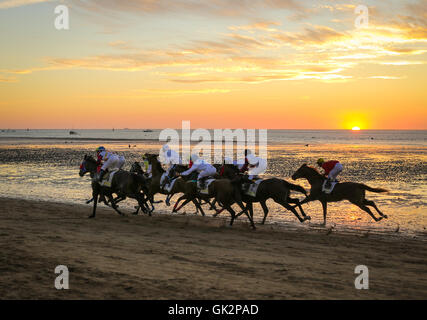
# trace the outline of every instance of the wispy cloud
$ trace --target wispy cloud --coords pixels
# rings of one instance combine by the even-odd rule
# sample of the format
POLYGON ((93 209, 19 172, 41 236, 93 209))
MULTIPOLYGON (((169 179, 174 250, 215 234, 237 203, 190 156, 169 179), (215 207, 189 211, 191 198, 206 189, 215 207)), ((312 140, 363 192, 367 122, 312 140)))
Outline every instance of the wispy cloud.
POLYGON ((8 0, 0 2, 0 9, 6 9, 18 7, 35 4, 46 2, 57 1, 55 0, 8 0))

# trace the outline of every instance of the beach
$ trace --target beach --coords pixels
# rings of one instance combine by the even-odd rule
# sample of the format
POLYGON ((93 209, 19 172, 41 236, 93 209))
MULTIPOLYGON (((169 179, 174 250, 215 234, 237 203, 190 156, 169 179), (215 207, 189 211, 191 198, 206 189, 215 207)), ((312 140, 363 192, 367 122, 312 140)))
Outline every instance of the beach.
POLYGON ((229 217, 216 218, 196 216, 189 211, 184 215, 175 215, 157 212, 150 217, 146 215, 132 216, 128 210, 125 217, 121 217, 108 208, 101 206, 95 219, 87 219, 92 206, 87 205, 5 198, 1 198, 0 215, 0 245, 2 253, 0 257, 0 299, 427 299, 427 238, 420 236, 407 237, 388 235, 372 234, 368 231, 342 232, 329 227, 296 228, 291 225, 258 225, 257 230, 251 231, 245 218, 239 218, 231 228, 226 226, 229 217), (357 276, 354 272, 356 265, 366 265, 369 270, 369 290, 355 290, 354 281, 357 276), (56 275, 54 271, 57 265, 66 265, 69 270, 69 290, 56 290, 54 284, 56 275))

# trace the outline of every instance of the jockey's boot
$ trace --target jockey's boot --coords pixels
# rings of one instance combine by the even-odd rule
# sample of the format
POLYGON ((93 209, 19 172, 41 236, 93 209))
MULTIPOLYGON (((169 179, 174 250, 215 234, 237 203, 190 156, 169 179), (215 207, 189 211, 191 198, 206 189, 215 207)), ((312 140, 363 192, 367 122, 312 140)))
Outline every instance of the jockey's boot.
POLYGON ((332 183, 331 179, 328 178, 326 183, 325 186, 326 189, 330 189, 332 185, 332 183))
POLYGON ((207 177, 203 177, 205 178, 201 178, 199 181, 199 185, 201 190, 205 189, 205 186, 207 177))
POLYGON ((102 180, 106 172, 105 170, 101 170, 99 174, 98 181, 101 182, 102 182, 102 180))
POLYGON ((103 202, 106 203, 106 200, 104 195, 102 191, 101 191, 99 195, 99 202, 103 202))

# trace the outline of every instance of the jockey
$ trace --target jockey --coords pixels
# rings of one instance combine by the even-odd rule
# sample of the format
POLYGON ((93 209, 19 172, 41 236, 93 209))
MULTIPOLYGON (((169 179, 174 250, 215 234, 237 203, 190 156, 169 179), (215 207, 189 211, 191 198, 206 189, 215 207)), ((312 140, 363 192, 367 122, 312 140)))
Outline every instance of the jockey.
POLYGON ((200 185, 203 190, 204 186, 204 180, 201 179, 217 174, 216 173, 216 169, 210 164, 206 161, 202 159, 199 158, 198 155, 194 154, 192 155, 191 156, 191 160, 193 164, 190 169, 187 170, 181 173, 182 176, 186 176, 190 174, 195 171, 199 172, 197 179, 198 184, 200 185))
POLYGON ((243 166, 240 168, 239 168, 241 173, 244 173, 248 171, 249 167, 249 163, 248 156, 252 155, 251 154, 251 151, 247 149, 245 149, 245 157, 243 166))
MULTIPOLYGON (((224 160, 223 164, 231 164, 235 166, 239 169, 240 173, 245 173, 247 172, 249 168, 248 155, 252 154, 251 153, 251 151, 247 149, 245 149, 244 153, 245 155, 245 159, 243 160, 234 160, 228 157, 225 157, 224 160)), ((220 175, 222 176, 224 171, 224 165, 223 165, 220 171, 220 175)))
POLYGON ((180 164, 182 163, 181 159, 178 153, 170 148, 166 143, 162 148, 159 156, 160 160, 161 163, 167 167, 166 176, 169 179, 164 179, 162 186, 163 188, 170 178, 170 174, 174 172, 173 171, 175 167, 175 165, 180 164))
POLYGON ((152 178, 152 166, 150 162, 149 162, 147 157, 144 154, 143 158, 144 168, 144 172, 147 177, 148 178, 152 178))
POLYGON ((328 178, 327 182, 325 186, 326 188, 330 188, 333 181, 336 181, 337 176, 342 172, 343 168, 342 164, 338 161, 329 161, 325 162, 325 160, 321 158, 317 161, 318 166, 324 169, 324 175, 328 178))
POLYGON ((252 154, 248 154, 247 156, 248 164, 248 168, 249 180, 253 180, 254 178, 258 178, 258 175, 264 173, 267 168, 267 162, 266 160, 256 156, 252 154))
POLYGON ((120 156, 111 152, 106 151, 105 147, 100 146, 96 150, 98 160, 98 164, 102 164, 98 180, 101 181, 107 170, 118 170, 122 168, 125 162, 125 158, 122 156, 120 156))

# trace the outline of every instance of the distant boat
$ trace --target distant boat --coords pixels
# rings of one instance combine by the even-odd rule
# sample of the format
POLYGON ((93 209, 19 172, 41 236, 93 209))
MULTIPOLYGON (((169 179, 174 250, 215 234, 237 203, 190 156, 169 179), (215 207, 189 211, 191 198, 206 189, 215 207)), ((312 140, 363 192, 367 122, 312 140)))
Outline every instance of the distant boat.
POLYGON ((145 130, 142 131, 144 132, 153 132, 153 130, 147 129, 145 130))
POLYGON ((69 134, 72 135, 77 135, 78 133, 74 131, 69 131, 69 134))

